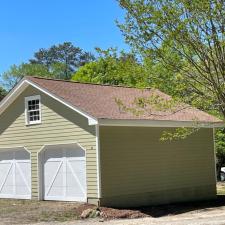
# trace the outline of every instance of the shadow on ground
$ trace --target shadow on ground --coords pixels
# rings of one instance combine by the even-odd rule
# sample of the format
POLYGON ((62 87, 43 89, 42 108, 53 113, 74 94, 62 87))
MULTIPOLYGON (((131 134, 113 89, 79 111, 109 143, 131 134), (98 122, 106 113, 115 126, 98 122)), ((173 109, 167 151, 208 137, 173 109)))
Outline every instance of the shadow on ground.
POLYGON ((176 215, 189 212, 198 210, 205 211, 213 210, 213 208, 222 207, 220 206, 225 206, 225 195, 217 195, 217 198, 214 200, 209 201, 193 202, 186 203, 172 204, 159 206, 147 207, 140 208, 138 209, 140 212, 152 217, 156 217, 154 218, 170 215, 176 215))
POLYGON ((120 209, 104 207, 100 207, 100 211, 103 213, 103 217, 106 219, 112 219, 133 218, 150 217, 157 218, 170 215, 177 215, 185 213, 197 212, 202 211, 200 212, 210 211, 214 210, 219 207, 225 206, 225 195, 218 195, 216 199, 214 200, 208 201, 194 202, 184 203, 172 204, 157 206, 142 207, 136 208, 126 208, 120 209))

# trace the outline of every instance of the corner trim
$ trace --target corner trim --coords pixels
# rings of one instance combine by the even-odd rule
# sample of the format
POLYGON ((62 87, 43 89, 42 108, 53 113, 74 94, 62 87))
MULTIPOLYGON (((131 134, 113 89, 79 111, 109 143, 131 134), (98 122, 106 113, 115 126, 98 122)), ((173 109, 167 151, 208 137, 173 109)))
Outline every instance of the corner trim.
POLYGON ((99 125, 97 125, 99 124, 95 125, 96 129, 96 156, 97 172, 97 186, 98 194, 98 198, 101 198, 101 173, 100 158, 100 142, 99 129, 99 125))

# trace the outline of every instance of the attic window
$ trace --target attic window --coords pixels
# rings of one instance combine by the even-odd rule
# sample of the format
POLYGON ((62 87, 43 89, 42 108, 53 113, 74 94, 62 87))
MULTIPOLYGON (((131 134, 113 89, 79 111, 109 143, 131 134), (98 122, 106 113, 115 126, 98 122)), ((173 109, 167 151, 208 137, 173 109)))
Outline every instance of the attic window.
POLYGON ((25 99, 25 115, 26 125, 29 125, 41 123, 41 108, 40 97, 38 94, 37 96, 33 96, 27 97, 25 99))

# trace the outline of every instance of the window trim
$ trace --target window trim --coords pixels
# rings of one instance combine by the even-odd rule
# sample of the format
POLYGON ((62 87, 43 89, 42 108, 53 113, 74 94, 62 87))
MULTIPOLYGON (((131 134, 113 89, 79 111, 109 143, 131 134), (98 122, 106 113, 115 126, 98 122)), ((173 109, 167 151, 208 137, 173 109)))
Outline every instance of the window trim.
POLYGON ((30 125, 41 124, 42 120, 42 116, 41 111, 42 111, 41 106, 41 96, 39 95, 34 95, 36 96, 31 96, 25 97, 25 123, 28 127, 30 125), (29 121, 28 114, 28 101, 32 101, 30 100, 39 100, 39 113, 40 119, 35 121, 29 121))

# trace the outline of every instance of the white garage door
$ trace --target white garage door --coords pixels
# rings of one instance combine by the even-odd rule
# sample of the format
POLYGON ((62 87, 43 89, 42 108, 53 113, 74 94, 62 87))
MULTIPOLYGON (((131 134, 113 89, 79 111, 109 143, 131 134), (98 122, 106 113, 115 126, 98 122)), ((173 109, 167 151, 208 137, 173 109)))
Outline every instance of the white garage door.
POLYGON ((76 201, 86 201, 86 173, 85 156, 85 152, 80 146, 73 144, 75 145, 69 145, 49 146, 44 152, 44 198, 46 200, 76 201))
POLYGON ((31 197, 31 169, 30 154, 22 148, 23 149, 12 149, 5 151, 0 152, 0 198, 9 198, 26 199, 30 199, 31 197))

